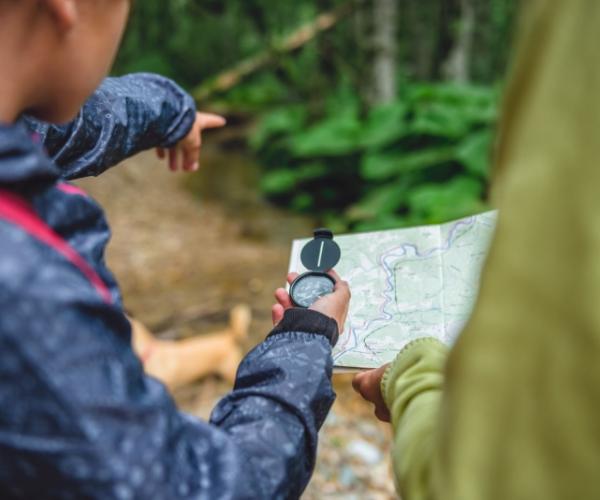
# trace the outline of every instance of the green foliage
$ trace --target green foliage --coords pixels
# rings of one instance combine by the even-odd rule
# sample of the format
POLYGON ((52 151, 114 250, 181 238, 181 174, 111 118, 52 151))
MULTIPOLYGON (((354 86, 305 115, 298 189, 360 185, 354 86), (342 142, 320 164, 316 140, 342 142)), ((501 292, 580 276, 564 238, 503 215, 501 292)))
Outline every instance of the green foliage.
POLYGON ((312 15, 306 9, 306 1, 294 8, 293 16, 285 17, 291 6, 265 0, 232 0, 225 2, 210 0, 144 0, 135 3, 127 32, 115 69, 118 74, 136 70, 157 71, 175 78, 185 86, 191 88, 206 78, 263 49, 270 38, 277 36, 279 30, 285 30, 312 15))
MULTIPOLYGON (((281 102, 286 100, 288 96, 288 90, 282 82, 269 72, 265 72, 257 75, 242 85, 235 87, 228 93, 225 107, 229 109, 234 109, 239 112, 250 112, 254 113, 259 112, 265 108, 270 106, 275 102, 281 102)), ((218 106, 218 99, 216 103, 218 106)))
POLYGON ((253 148, 259 150, 265 148, 268 142, 273 141, 283 136, 299 133, 306 121, 307 115, 306 108, 299 105, 292 105, 279 108, 263 116, 261 122, 259 129, 250 137, 250 142, 253 148))
POLYGON ((460 175, 447 182, 443 183, 425 183, 415 187, 408 198, 408 202, 412 215, 425 222, 459 218, 471 213, 476 213, 484 210, 484 205, 481 199, 483 188, 482 183, 472 177, 460 175))
POLYGON ((270 171, 264 175, 261 184, 262 189, 267 195, 287 194, 285 193, 293 192, 297 183, 320 178, 327 174, 327 167, 322 163, 311 163, 301 165, 293 170, 283 168, 270 171))
POLYGON ((440 146, 438 147, 430 147, 413 151, 397 151, 393 153, 383 153, 377 152, 366 154, 363 158, 361 166, 361 173, 363 178, 367 180, 382 181, 393 178, 409 172, 423 170, 451 162, 454 158, 455 148, 451 146, 440 146))
MULTIPOLYGON (((388 105, 371 107, 369 94, 372 89, 373 54, 365 24, 371 2, 355 2, 363 6, 339 22, 334 28, 311 39, 299 49, 278 55, 269 65, 250 75, 225 94, 212 95, 209 103, 200 103, 202 108, 231 109, 238 116, 259 115, 260 124, 254 128, 249 141, 264 169, 260 187, 267 198, 284 207, 320 216, 324 223, 337 230, 366 230, 442 221, 484 209, 497 109, 497 91, 488 83, 500 80, 505 67, 516 0, 472 0, 476 22, 468 64, 468 77, 479 84, 461 85, 440 82, 462 18, 460 2, 398 0, 401 15, 398 23, 397 60, 400 83, 397 99, 388 105)), ((144 0, 136 3, 128 32, 114 72, 155 71, 174 78, 188 90, 241 63, 274 47, 302 25, 315 20, 317 14, 332 10, 353 0, 228 0, 144 0)))
POLYGON ((326 156, 332 156, 334 157, 351 153, 359 149, 360 141, 361 125, 357 118, 341 116, 328 117, 328 118, 290 139, 290 153, 294 156, 300 158, 308 158, 326 156))
POLYGON ((484 196, 489 175, 490 156, 496 112, 497 92, 490 87, 443 84, 414 84, 406 84, 398 100, 388 105, 374 108, 362 118, 357 100, 348 97, 347 87, 342 88, 337 96, 326 103, 324 115, 310 119, 299 105, 280 107, 266 114, 255 132, 252 144, 266 168, 261 189, 273 201, 296 210, 322 214, 324 221, 342 229, 366 230, 445 221, 485 210, 484 196))
POLYGON ((360 140, 360 144, 367 149, 375 149, 382 148, 391 144, 402 138, 407 132, 407 122, 406 117, 408 109, 407 105, 403 101, 398 101, 390 105, 377 107, 372 110, 362 128, 360 140))
POLYGON ((491 130, 484 129, 469 135, 462 140, 456 149, 456 159, 461 162, 469 173, 483 179, 487 179, 489 171, 489 154, 493 138, 491 130))

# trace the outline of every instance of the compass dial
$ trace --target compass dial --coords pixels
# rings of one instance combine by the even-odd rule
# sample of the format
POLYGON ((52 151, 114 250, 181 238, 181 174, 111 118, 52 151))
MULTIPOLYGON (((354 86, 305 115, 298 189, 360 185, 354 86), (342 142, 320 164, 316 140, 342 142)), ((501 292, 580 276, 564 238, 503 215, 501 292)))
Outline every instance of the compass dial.
POLYGON ((308 273, 299 277, 292 285, 290 291, 290 295, 294 303, 298 306, 306 308, 310 307, 316 300, 323 296, 333 292, 335 285, 334 280, 328 275, 320 273, 308 273))

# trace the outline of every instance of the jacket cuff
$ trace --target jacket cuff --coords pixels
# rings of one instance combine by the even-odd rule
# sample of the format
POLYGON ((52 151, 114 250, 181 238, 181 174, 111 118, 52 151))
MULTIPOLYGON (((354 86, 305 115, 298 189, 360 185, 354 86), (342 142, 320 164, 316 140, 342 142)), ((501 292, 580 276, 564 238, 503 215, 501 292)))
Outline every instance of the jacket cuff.
POLYGON ((398 354, 394 360, 389 365, 383 374, 380 386, 380 390, 387 407, 390 408, 393 401, 393 395, 390 389, 390 385, 402 375, 405 370, 414 366, 414 357, 419 355, 423 349, 427 350, 432 348, 447 352, 447 347, 440 341, 432 337, 424 337, 413 341, 406 345, 398 354))
POLYGON ((169 148, 175 145, 180 141, 187 136, 196 120, 196 114, 197 110, 194 98, 173 81, 162 76, 160 83, 164 86, 166 91, 172 96, 179 107, 177 111, 177 116, 166 133, 165 139, 161 145, 162 147, 169 148))
POLYGON ((339 337, 337 322, 333 319, 315 310, 299 308, 292 308, 285 311, 284 316, 280 323, 270 332, 269 337, 280 333, 293 332, 299 332, 323 335, 328 339, 332 347, 336 345, 339 337))

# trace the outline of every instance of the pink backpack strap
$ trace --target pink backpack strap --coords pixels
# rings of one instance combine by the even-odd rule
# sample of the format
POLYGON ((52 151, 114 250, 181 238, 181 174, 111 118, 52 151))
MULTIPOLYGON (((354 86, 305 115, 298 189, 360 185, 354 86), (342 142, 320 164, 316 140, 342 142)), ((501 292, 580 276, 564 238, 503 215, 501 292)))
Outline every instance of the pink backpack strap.
POLYGON ((82 189, 78 187, 68 183, 64 182, 59 182, 57 185, 58 189, 67 194, 74 195, 82 196, 87 198, 88 196, 86 192, 82 189))
POLYGON ((0 218, 19 227, 33 237, 52 248, 64 257, 84 275, 106 303, 112 303, 112 297, 106 285, 93 268, 62 238, 51 229, 35 212, 27 200, 12 192, 0 189, 0 218))

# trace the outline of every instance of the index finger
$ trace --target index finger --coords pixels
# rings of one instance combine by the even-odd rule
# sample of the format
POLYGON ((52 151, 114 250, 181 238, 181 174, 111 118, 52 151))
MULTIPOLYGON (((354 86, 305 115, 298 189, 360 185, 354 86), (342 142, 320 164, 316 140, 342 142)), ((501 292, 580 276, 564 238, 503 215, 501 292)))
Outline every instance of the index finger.
POLYGON ((347 290, 349 294, 350 290, 349 283, 341 278, 337 272, 335 270, 331 269, 328 273, 335 281, 335 285, 334 290, 337 291, 341 289, 347 290))
POLYGON ((332 277, 337 280, 336 281, 334 288, 334 293, 340 293, 344 294, 349 297, 351 296, 351 292, 350 287, 348 282, 342 279, 341 278, 336 272, 334 276, 333 274, 332 277))
POLYGON ((200 128, 204 130, 205 129, 211 129, 223 127, 226 123, 226 119, 222 116, 210 113, 198 113, 198 119, 200 124, 200 128))
POLYGON ((327 272, 327 274, 329 274, 336 282, 337 283, 339 282, 342 281, 342 280, 338 273, 333 269, 332 269, 327 272))

